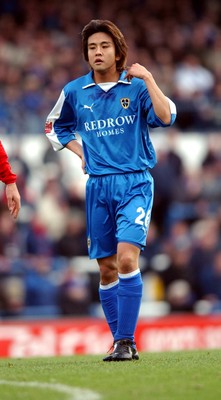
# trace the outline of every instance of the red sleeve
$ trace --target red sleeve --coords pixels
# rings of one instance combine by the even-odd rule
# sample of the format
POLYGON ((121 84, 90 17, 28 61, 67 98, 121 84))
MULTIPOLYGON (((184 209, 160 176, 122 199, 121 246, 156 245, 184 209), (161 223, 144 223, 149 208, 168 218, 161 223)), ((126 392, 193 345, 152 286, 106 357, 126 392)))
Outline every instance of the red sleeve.
POLYGON ((8 184, 17 182, 16 181, 16 175, 12 172, 11 167, 8 160, 8 157, 2 144, 0 140, 0 179, 3 183, 8 184))

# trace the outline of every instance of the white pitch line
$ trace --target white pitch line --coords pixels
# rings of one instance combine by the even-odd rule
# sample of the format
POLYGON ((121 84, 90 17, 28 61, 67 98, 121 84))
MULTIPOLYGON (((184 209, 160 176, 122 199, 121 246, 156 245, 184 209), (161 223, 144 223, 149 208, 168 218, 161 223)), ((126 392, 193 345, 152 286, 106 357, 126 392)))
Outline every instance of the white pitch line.
POLYGON ((101 396, 97 393, 91 390, 87 389, 80 388, 74 387, 69 386, 58 383, 54 383, 30 382, 21 382, 4 380, 0 380, 0 385, 4 385, 20 387, 35 387, 41 389, 47 389, 59 392, 67 395, 68 396, 68 400, 101 400, 101 396))

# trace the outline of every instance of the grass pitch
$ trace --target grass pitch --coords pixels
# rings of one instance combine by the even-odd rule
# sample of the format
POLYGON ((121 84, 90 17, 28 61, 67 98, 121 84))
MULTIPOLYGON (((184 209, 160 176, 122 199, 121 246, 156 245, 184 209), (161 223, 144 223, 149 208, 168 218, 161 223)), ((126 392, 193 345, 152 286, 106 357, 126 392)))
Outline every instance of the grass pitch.
POLYGON ((201 351, 191 351, 159 353, 140 353, 140 361, 122 362, 102 362, 102 356, 77 355, 69 357, 15 359, 0 359, 0 400, 7 400, 94 400, 204 400, 221 400, 221 350, 203 350, 201 351))

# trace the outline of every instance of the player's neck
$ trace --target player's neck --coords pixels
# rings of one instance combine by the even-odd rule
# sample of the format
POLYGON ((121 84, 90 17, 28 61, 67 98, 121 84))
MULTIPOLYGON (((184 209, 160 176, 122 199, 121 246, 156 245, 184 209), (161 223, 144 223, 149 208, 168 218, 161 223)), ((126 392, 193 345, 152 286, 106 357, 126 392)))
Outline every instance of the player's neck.
POLYGON ((103 72, 98 71, 94 71, 94 80, 96 84, 108 82, 117 82, 119 79, 119 75, 120 75, 118 71, 101 71, 103 72))

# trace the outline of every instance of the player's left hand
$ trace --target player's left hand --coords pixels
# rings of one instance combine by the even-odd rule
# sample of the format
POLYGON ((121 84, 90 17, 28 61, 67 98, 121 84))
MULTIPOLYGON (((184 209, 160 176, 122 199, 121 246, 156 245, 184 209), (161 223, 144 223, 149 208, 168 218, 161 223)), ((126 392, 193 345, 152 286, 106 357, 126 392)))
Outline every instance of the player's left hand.
POLYGON ((125 80, 126 78, 129 82, 133 77, 136 77, 145 80, 143 79, 147 79, 151 74, 146 68, 138 63, 134 63, 129 67, 127 69, 127 73, 125 77, 125 80))

